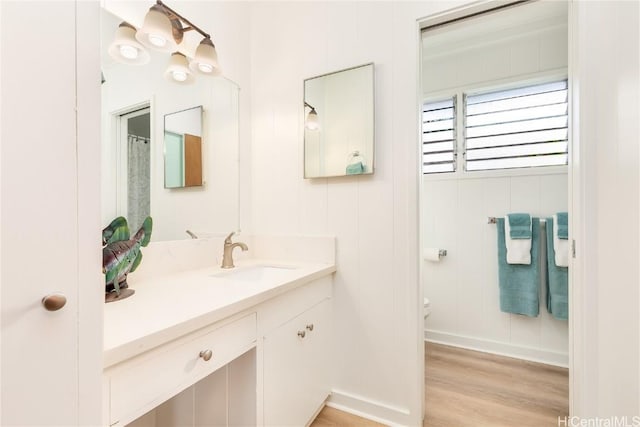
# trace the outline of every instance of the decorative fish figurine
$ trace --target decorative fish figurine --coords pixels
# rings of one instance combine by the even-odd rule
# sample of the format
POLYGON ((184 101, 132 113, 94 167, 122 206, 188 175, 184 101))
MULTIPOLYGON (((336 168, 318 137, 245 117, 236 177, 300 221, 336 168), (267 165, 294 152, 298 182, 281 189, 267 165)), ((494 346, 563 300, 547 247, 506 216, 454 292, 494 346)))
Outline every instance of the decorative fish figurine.
POLYGON ((105 276, 105 298, 106 302, 123 299, 133 294, 134 290, 128 289, 127 276, 130 272, 135 271, 142 261, 141 247, 146 247, 150 240, 152 232, 152 217, 147 217, 138 231, 133 237, 129 239, 129 229, 125 218, 119 217, 103 230, 102 237, 104 246, 103 251, 103 272, 105 276))

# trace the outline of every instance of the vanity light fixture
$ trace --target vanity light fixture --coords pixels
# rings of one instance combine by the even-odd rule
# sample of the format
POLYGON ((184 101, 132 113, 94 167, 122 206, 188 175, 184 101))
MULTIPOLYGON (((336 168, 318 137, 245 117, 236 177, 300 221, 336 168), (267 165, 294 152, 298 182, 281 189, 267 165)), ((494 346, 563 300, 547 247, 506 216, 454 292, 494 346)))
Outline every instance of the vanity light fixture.
POLYGON ((310 108, 310 112, 307 115, 305 122, 305 127, 309 130, 310 130, 314 131, 319 129, 319 124, 317 112, 316 113, 315 107, 309 104, 305 101, 303 106, 310 108))
POLYGON ((177 12, 169 7, 160 0, 156 0, 156 4, 151 7, 145 16, 143 26, 139 29, 126 22, 122 22, 117 29, 115 39, 109 48, 109 54, 117 61, 132 65, 141 65, 149 62, 150 56, 146 48, 157 51, 171 53, 169 65, 164 74, 165 78, 176 83, 186 84, 193 83, 195 79, 193 72, 208 76, 219 76, 221 73, 215 48, 210 36, 177 12), (185 31, 195 30, 204 37, 199 44, 192 59, 188 58, 185 54, 179 51, 185 31))

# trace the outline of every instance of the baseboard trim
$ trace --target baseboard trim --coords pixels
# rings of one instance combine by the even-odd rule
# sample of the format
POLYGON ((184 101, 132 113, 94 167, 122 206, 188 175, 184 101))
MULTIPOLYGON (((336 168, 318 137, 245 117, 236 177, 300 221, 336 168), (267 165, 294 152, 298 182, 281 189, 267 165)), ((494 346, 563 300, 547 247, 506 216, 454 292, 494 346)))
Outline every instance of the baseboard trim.
POLYGON ((331 394, 326 403, 327 406, 367 419, 390 426, 406 426, 412 424, 410 417, 410 411, 405 408, 396 407, 338 390, 332 390, 331 394))
POLYGON ((515 345, 506 343, 447 333, 430 330, 426 330, 424 335, 425 341, 468 349, 531 361, 556 366, 567 368, 569 364, 569 358, 568 354, 522 346, 515 345))

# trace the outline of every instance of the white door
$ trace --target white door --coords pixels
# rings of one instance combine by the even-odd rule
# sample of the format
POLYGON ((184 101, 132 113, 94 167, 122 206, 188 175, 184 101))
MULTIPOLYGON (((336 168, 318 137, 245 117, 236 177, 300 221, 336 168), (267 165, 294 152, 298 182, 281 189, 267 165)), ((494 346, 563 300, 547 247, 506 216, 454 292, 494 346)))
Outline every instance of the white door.
POLYGON ((0 96, 0 297, 1 357, 0 424, 4 426, 95 425, 100 423, 100 378, 102 326, 101 314, 103 291, 100 274, 99 175, 99 35, 98 2, 39 2, 1 1, 0 6, 0 41, 1 45, 0 96), (61 293, 67 302, 59 311, 47 311, 40 300, 50 293, 61 293))

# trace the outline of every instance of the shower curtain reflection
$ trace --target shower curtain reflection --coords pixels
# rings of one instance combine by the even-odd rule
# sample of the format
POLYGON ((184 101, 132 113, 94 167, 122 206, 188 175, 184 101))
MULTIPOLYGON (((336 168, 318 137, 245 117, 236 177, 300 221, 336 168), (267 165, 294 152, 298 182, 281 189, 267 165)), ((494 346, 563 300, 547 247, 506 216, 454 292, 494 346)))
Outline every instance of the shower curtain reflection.
POLYGON ((127 143, 127 217, 130 229, 135 230, 139 229, 146 217, 150 215, 150 143, 149 118, 150 114, 148 113, 127 120, 128 134, 127 143))

